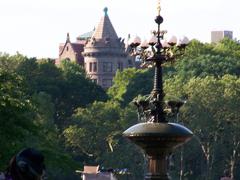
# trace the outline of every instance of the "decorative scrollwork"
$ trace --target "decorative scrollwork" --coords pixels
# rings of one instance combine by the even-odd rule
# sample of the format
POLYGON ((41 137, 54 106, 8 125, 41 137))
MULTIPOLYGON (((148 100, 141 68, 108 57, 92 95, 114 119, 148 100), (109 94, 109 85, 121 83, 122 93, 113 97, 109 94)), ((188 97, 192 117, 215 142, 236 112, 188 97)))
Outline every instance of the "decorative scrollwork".
POLYGON ((162 75, 162 66, 166 63, 170 62, 171 63, 175 62, 176 58, 183 55, 185 48, 189 41, 187 37, 184 37, 178 40, 174 35, 168 41, 164 39, 164 35, 168 32, 160 30, 160 24, 164 21, 160 14, 160 8, 159 13, 155 20, 158 25, 157 31, 152 31, 152 36, 148 42, 146 40, 142 42, 140 38, 136 37, 130 41, 130 46, 132 50, 131 55, 137 57, 141 62, 141 67, 144 68, 151 67, 155 67, 154 82, 153 90, 150 95, 143 96, 139 96, 135 98, 133 102, 137 106, 139 119, 140 121, 157 122, 167 122, 166 116, 171 115, 178 113, 179 109, 183 103, 179 101, 172 101, 164 102, 163 82, 162 75))
MULTIPOLYGON (((138 112, 138 120, 142 122, 153 122, 154 118, 155 115, 158 108, 159 99, 155 96, 152 94, 148 94, 150 95, 140 96, 140 95, 135 98, 134 98, 133 102, 135 106, 136 105, 138 112)), ((168 117, 172 117, 177 115, 178 114, 180 109, 185 102, 186 104, 186 101, 176 100, 167 100, 169 101, 164 101, 164 104, 162 105, 164 110, 164 114, 168 117)))

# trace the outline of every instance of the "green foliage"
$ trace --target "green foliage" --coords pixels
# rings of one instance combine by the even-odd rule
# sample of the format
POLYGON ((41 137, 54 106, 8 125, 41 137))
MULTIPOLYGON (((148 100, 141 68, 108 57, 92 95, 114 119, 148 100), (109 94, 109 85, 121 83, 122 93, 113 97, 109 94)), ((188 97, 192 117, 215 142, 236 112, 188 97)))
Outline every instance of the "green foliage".
POLYGON ((136 123, 137 118, 134 110, 130 106, 125 109, 121 109, 119 103, 109 101, 104 103, 102 102, 95 102, 91 105, 86 108, 81 108, 77 110, 73 117, 72 124, 68 128, 64 130, 64 135, 66 142, 67 147, 72 149, 79 157, 83 161, 87 164, 100 164, 105 167, 118 168, 128 168, 132 172, 134 172, 134 176, 138 177, 142 177, 142 166, 143 160, 138 152, 136 152, 136 148, 132 145, 127 142, 122 137, 122 132, 128 127, 132 124, 136 123), (131 162, 137 162, 137 166, 134 164, 131 162), (133 156, 129 156, 130 153, 133 156))
POLYGON ((205 77, 211 75, 217 77, 221 77, 227 74, 235 75, 240 76, 240 51, 239 44, 236 42, 228 39, 224 39, 224 40, 216 44, 204 44, 199 42, 195 40, 191 42, 189 46, 187 47, 185 56, 177 61, 176 66, 176 74, 182 76, 186 81, 193 77, 205 77))
POLYGON ((62 68, 65 77, 70 76, 73 74, 78 75, 82 77, 86 77, 86 73, 84 68, 83 67, 78 65, 78 64, 65 60, 66 61, 61 61, 60 65, 59 66, 61 70, 62 68))
POLYGON ((45 60, 38 61, 38 60, 34 58, 29 58, 31 59, 26 59, 20 63, 16 69, 16 72, 23 77, 26 82, 27 87, 28 85, 29 94, 31 95, 35 93, 44 92, 48 94, 54 99, 61 95, 61 88, 60 86, 63 81, 63 78, 62 71, 56 67, 52 61, 48 60, 43 61, 45 60))
POLYGON ((109 153, 114 147, 114 136, 115 136, 122 132, 118 132, 119 127, 118 123, 119 119, 119 112, 120 108, 118 104, 111 102, 105 102, 107 103, 100 102, 96 102, 86 108, 79 108, 73 116, 73 120, 75 125, 71 126, 67 129, 64 132, 67 142, 69 146, 80 148, 80 152, 84 153, 87 155, 92 155, 96 157, 100 157, 103 152, 107 150, 109 153), (110 133, 115 132, 112 134, 110 133))
POLYGON ((0 167, 9 160, 9 154, 13 153, 17 149, 25 145, 22 140, 31 135, 36 134, 36 127, 31 120, 34 111, 33 106, 29 98, 25 92, 24 93, 23 83, 22 79, 18 75, 4 71, 0 70, 0 124, 1 122, 0 131, 0 139, 1 149, 0 156, 2 163, 0 167))
MULTIPOLYGON (((44 93, 35 94, 31 97, 26 93, 28 92, 25 88, 23 79, 19 75, 2 71, 0 69, 0 124, 1 122, 0 131, 1 140, 0 138, 1 149, 0 156, 1 160, 0 167, 2 169, 6 168, 8 162, 14 154, 15 154, 21 149, 25 147, 34 147, 42 150, 47 159, 47 164, 51 174, 53 170, 61 170, 67 172, 72 171, 71 167, 76 166, 69 155, 65 155, 63 150, 60 148, 58 138, 59 134, 53 122, 54 108, 50 96, 44 93), (54 153, 56 156, 49 156, 54 153), (68 165, 72 163, 72 166, 68 165)), ((51 176, 49 177, 54 177, 56 173, 51 176)))
MULTIPOLYGON (((190 173, 192 178, 196 178, 199 173, 207 179, 216 179, 220 177, 225 169, 229 169, 232 165, 232 163, 238 162, 237 153, 239 156, 240 150, 238 143, 240 142, 239 135, 239 127, 240 117, 238 112, 240 103, 240 79, 235 76, 226 75, 221 78, 217 79, 211 76, 207 76, 206 78, 193 78, 184 84, 177 78, 170 80, 166 82, 166 91, 188 100, 182 109, 180 119, 194 132, 195 136, 191 144, 190 142, 185 150, 188 155, 185 160, 186 166, 185 171, 190 173), (194 150, 202 156, 196 156, 190 153, 194 150), (179 84, 175 82, 181 82, 179 84), (197 164, 194 162, 200 162, 197 164), (181 88, 177 87, 181 86, 181 88)), ((232 175, 239 176, 234 170, 232 175)), ((233 167, 236 168, 236 163, 233 167)))
POLYGON ((78 107, 83 107, 90 103, 94 102, 96 100, 106 100, 107 96, 102 88, 98 86, 92 82, 86 76, 85 72, 82 67, 76 64, 67 61, 63 61, 59 68, 56 66, 52 60, 46 59, 39 60, 33 59, 26 59, 20 63, 16 70, 24 79, 26 81, 29 91, 31 95, 36 93, 43 92, 47 93, 50 96, 55 108, 55 122, 60 126, 67 123, 67 119, 71 116, 74 110, 78 107))
POLYGON ((150 70, 144 69, 146 70, 138 70, 134 68, 130 68, 132 69, 127 69, 122 72, 118 72, 115 77, 113 87, 109 88, 108 93, 111 98, 111 99, 119 101, 121 105, 125 106, 131 102, 138 94, 144 95, 147 93, 149 93, 153 85, 152 76, 153 76, 153 72, 150 68, 150 70))
POLYGON ((28 58, 18 53, 16 55, 10 56, 9 54, 3 53, 5 54, 1 53, 0 54, 0 69, 3 70, 7 71, 8 72, 15 72, 16 69, 21 62, 26 60, 28 58))
POLYGON ((223 39, 220 43, 215 44, 214 49, 214 51, 218 54, 232 57, 239 58, 240 58, 240 48, 239 43, 228 38, 223 39))
POLYGON ((75 108, 79 107, 83 107, 97 99, 105 100, 107 97, 104 91, 99 87, 86 78, 86 74, 80 66, 76 64, 64 63, 61 68, 56 67, 53 61, 49 59, 36 60, 35 58, 27 58, 20 55, 10 56, 5 54, 0 57, 0 117, 1 125, 0 129, 1 141, 0 139, 1 149, 0 156, 1 160, 0 167, 5 168, 11 157, 23 147, 34 147, 42 150, 47 160, 47 165, 50 175, 50 179, 63 179, 65 173, 67 180, 76 168, 81 164, 72 160, 71 153, 67 153, 64 149, 64 145, 60 140, 61 132, 58 128, 64 126, 60 120, 64 121, 71 116, 75 108))
POLYGON ((38 127, 38 132, 37 136, 28 137, 29 141, 28 146, 31 146, 40 149, 43 153, 46 159, 46 162, 49 173, 49 179, 59 179, 58 176, 62 176, 65 174, 73 174, 75 169, 79 166, 79 163, 73 161, 71 155, 66 153, 60 145, 59 139, 60 135, 59 131, 54 123, 54 105, 51 101, 51 97, 47 94, 43 92, 38 93, 40 94, 35 94, 32 96, 32 100, 35 105, 35 109, 36 113, 33 119, 34 124, 38 127))
POLYGON ((119 101, 124 101, 123 96, 127 91, 128 86, 133 77, 140 71, 134 68, 128 68, 130 69, 125 69, 125 70, 121 72, 122 71, 117 71, 116 76, 114 78, 113 82, 114 82, 113 86, 108 89, 108 93, 111 98, 111 99, 119 101))

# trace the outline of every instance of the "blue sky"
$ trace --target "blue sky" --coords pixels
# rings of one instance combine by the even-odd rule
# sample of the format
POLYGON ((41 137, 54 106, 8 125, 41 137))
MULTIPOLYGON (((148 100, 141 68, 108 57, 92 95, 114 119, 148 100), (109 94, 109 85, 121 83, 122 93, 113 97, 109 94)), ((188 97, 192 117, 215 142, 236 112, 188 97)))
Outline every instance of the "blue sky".
MULTIPOLYGON (((69 32, 72 41, 75 41, 76 36, 92 30, 98 23, 103 13, 103 9, 106 5, 109 10, 108 14, 119 37, 127 37, 127 34, 137 35, 143 38, 149 38, 151 30, 155 29, 154 17, 157 15, 156 5, 157 7, 157 0, 64 0, 0 0, 0 51, 12 54, 19 52, 30 57, 49 57, 54 58, 58 57, 58 47, 59 43, 64 42, 66 38, 66 33, 69 32)), ((161 14, 164 18, 164 22, 161 28, 168 30, 168 34, 180 36, 185 35, 190 38, 195 38, 205 42, 210 42, 210 30, 233 30, 235 38, 240 39, 240 13, 239 9, 240 5, 240 0, 161 0, 162 8, 161 14)))

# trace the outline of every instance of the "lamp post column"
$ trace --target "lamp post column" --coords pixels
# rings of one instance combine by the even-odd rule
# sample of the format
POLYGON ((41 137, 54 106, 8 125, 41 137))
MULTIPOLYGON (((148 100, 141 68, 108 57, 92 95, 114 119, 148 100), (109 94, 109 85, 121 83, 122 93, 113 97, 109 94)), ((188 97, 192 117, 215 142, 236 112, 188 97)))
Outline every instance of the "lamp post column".
MULTIPOLYGON (((127 129, 123 134, 126 137, 134 143, 143 149, 147 156, 148 160, 148 171, 145 175, 145 180, 170 180, 168 173, 168 159, 173 150, 184 143, 191 139, 193 133, 188 129, 180 124, 168 122, 166 116, 164 109, 166 105, 164 101, 163 82, 162 64, 168 60, 172 58, 166 51, 167 49, 163 47, 160 41, 164 36, 160 30, 160 25, 163 21, 163 19, 160 15, 160 5, 159 8, 159 13, 155 20, 158 25, 158 31, 153 34, 157 37, 157 41, 149 42, 152 47, 153 56, 143 59, 146 61, 150 61, 154 64, 155 68, 154 81, 153 89, 150 95, 144 97, 139 99, 138 98, 134 100, 134 104, 137 106, 139 115, 139 121, 145 120, 146 122, 139 123, 127 129)), ((138 37, 133 43, 133 47, 137 47, 140 43, 138 37)), ((144 44, 143 50, 147 48, 144 44)), ((173 104, 179 104, 177 102, 173 104)))

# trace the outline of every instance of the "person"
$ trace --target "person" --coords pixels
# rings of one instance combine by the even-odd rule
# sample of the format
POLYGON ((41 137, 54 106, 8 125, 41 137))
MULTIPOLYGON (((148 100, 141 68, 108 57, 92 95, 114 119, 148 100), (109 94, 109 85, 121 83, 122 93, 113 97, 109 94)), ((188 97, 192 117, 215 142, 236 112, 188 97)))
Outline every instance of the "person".
POLYGON ((46 179, 45 173, 44 156, 38 150, 31 148, 25 148, 18 153, 11 159, 8 167, 5 173, 1 173, 0 176, 0 180, 41 180, 46 179))

